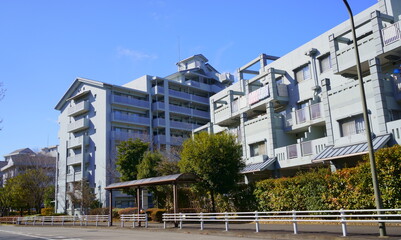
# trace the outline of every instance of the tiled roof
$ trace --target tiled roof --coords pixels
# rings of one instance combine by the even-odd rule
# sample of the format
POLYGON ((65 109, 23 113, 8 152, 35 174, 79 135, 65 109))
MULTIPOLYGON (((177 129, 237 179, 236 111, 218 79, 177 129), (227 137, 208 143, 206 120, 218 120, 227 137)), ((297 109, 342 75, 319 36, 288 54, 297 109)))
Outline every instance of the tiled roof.
MULTIPOLYGON (((331 160, 345 157, 359 155, 363 154, 368 153, 368 146, 366 142, 365 143, 353 144, 345 146, 337 147, 332 146, 328 146, 320 153, 315 157, 312 160, 312 162, 319 162, 327 160, 331 160)), ((375 137, 372 141, 373 147, 375 151, 380 148, 384 147, 386 143, 390 140, 391 134, 388 134, 384 135, 375 137)))

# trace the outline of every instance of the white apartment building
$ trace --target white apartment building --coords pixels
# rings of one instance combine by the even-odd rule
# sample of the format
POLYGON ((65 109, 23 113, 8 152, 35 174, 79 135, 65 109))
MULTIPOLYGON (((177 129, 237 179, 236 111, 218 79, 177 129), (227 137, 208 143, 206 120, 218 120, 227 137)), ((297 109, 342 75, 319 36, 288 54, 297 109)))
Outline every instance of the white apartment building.
MULTIPOLYGON (((248 182, 268 177, 291 176, 298 170, 309 168, 322 164, 331 164, 333 169, 354 165, 367 150, 360 92, 357 77, 356 63, 350 24, 347 20, 280 58, 263 54, 244 66, 238 69, 238 82, 211 97, 211 122, 195 131, 207 130, 212 132, 229 131, 237 135, 243 149, 243 157, 247 165, 243 171, 248 182)), ((398 69, 401 63, 401 0, 379 0, 378 3, 355 16, 356 30, 370 120, 373 134, 373 143, 375 149, 401 142, 400 134, 401 128, 401 79, 398 69)))
MULTIPOLYGON (((132 138, 139 138, 150 143, 155 148, 168 151, 174 146, 181 145, 184 139, 189 137, 193 129, 200 127, 210 121, 209 104, 209 97, 223 89, 227 85, 232 84, 233 78, 231 74, 221 74, 211 66, 203 55, 199 54, 183 60, 177 63, 178 71, 164 78, 146 75, 121 86, 80 78, 76 79, 54 108, 60 112, 59 121, 60 126, 57 169, 56 194, 56 211, 72 213, 77 206, 71 206, 67 193, 71 188, 72 183, 84 179, 88 180, 100 202, 105 206, 109 204, 104 187, 119 180, 115 168, 116 147, 118 142, 132 138)), ((123 194, 114 194, 113 207, 125 207, 132 206, 134 199, 123 194)))

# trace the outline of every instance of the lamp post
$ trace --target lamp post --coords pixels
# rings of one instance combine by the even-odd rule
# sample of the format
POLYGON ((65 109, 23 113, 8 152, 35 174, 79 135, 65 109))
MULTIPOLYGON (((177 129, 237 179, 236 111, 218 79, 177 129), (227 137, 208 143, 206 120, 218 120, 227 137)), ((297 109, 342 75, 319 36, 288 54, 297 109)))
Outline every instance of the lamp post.
POLYGON ((98 186, 99 198, 99 204, 100 206, 98 207, 102 208, 101 194, 101 185, 98 186))
MULTIPOLYGON (((347 1, 348 0, 343 0, 344 3, 348 11, 350 18, 354 47, 356 59, 356 64, 358 77, 361 96, 363 113, 367 142, 369 152, 369 156, 371 172, 373 184, 375 200, 375 204, 377 209, 383 209, 383 206, 378 181, 376 167, 374 152, 371 135, 371 131, 367 107, 366 98, 362 76, 360 59, 359 54, 356 35, 354 21, 352 11, 347 1)), ((379 222, 379 231, 381 237, 386 236, 386 230, 384 222, 379 222)), ((380 215, 381 211, 378 211, 379 216, 380 215)))

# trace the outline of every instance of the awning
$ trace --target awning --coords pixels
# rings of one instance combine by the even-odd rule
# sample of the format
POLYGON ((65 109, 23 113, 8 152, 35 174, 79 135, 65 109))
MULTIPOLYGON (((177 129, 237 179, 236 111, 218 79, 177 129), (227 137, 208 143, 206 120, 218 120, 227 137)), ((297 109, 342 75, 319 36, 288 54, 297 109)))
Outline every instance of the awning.
MULTIPOLYGON (((340 147, 328 146, 320 153, 315 157, 312 160, 312 162, 319 162, 338 159, 341 158, 356 156, 361 155, 368 153, 368 147, 367 143, 361 143, 357 144, 354 144, 340 147)), ((385 146, 390 139, 391 135, 389 134, 385 134, 387 135, 378 136, 373 139, 372 142, 374 150, 375 151, 385 146)))
POLYGON ((274 169, 269 169, 269 168, 276 160, 276 158, 270 158, 265 161, 260 163, 256 163, 247 165, 242 169, 240 173, 244 174, 249 173, 263 171, 267 169, 272 170, 274 169))
POLYGON ((195 175, 188 173, 184 173, 182 174, 178 174, 163 176, 149 178, 137 180, 115 183, 109 185, 105 187, 106 190, 119 189, 134 187, 146 186, 157 185, 171 184, 178 183, 189 183, 196 182, 197 179, 195 175))

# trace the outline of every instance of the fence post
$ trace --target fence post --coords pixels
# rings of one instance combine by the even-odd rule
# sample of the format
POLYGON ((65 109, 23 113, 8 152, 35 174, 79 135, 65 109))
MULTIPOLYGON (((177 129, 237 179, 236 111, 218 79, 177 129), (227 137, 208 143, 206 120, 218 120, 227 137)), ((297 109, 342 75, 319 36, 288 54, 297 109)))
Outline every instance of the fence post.
MULTIPOLYGON (((137 216, 136 218, 134 213, 133 215, 133 228, 135 228, 135 222, 138 218, 137 216)), ((139 225, 138 224, 138 226, 139 226, 139 225)))
POLYGON ((42 218, 42 227, 44 225, 44 221, 45 217, 44 215, 42 218))
POLYGON ((54 223, 54 218, 55 217, 51 216, 51 224, 53 227, 54 223))
POLYGON ((182 221, 183 217, 182 213, 179 213, 180 223, 179 224, 179 228, 182 229, 182 221))
POLYGON ((146 212, 145 215, 145 228, 148 228, 148 216, 146 212))
POLYGON ((259 232, 260 228, 259 230, 259 220, 258 213, 259 212, 255 211, 255 218, 256 232, 259 232))
POLYGON ((298 230, 296 216, 296 211, 294 210, 292 210, 293 222, 293 224, 294 234, 298 234, 298 230))
POLYGON ((124 215, 120 216, 120 222, 121 220, 120 226, 123 227, 124 227, 124 220, 123 216, 124 215))
POLYGON ((64 226, 65 217, 63 215, 62 218, 62 226, 64 226))
POLYGON ((75 226, 75 214, 73 217, 73 226, 75 226))
POLYGON ((88 215, 86 215, 84 216, 85 222, 85 226, 88 226, 88 219, 89 221, 88 215))
POLYGON ((36 217, 35 215, 33 218, 33 225, 35 225, 36 217))
POLYGON ((200 220, 201 230, 204 230, 204 225, 203 214, 201 211, 200 216, 200 220))
POLYGON ((346 216, 343 208, 340 209, 341 221, 343 235, 344 237, 347 236, 347 231, 346 220, 346 216))
POLYGON ((229 231, 228 214, 227 211, 226 213, 225 211, 225 231, 229 231))
POLYGON ((98 227, 98 215, 96 215, 96 227, 98 227))
POLYGON ((163 222, 164 220, 163 228, 166 229, 166 219, 167 221, 166 217, 167 217, 166 213, 163 213, 163 222))

